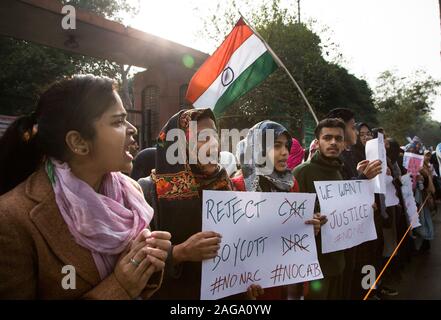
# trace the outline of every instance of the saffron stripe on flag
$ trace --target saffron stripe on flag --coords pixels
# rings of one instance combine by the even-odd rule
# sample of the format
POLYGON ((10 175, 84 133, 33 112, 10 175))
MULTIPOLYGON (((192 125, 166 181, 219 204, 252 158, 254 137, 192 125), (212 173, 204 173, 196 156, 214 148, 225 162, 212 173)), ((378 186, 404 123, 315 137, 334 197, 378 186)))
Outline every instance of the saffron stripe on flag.
POLYGON ((271 54, 267 51, 243 72, 228 88, 217 102, 213 111, 217 116, 225 111, 226 108, 236 99, 240 97, 256 86, 261 82, 269 75, 277 69, 277 65, 274 60, 271 54))
POLYGON ((190 82, 190 86, 187 92, 187 100, 193 102, 197 100, 210 86, 224 70, 226 65, 235 51, 253 34, 253 31, 240 19, 231 33, 227 37, 221 45, 204 63, 199 70, 195 73, 190 82))
POLYGON ((195 108, 203 108, 207 107, 214 108, 213 101, 217 101, 224 93, 230 85, 234 84, 238 77, 264 53, 268 50, 267 49, 261 40, 254 34, 248 38, 233 54, 225 67, 230 67, 234 74, 234 78, 232 82, 226 86, 222 82, 222 72, 210 86, 193 104, 195 108))

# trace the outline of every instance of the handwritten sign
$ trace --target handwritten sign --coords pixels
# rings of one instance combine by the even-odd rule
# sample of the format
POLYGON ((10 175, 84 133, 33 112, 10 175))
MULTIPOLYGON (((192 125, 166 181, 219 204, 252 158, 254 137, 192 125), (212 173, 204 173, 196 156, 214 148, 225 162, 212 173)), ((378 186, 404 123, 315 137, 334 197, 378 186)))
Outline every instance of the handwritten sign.
POLYGON ((382 173, 373 178, 373 182, 375 187, 375 193, 386 194, 386 183, 385 183, 387 168, 387 162, 386 151, 384 143, 384 137, 382 133, 378 133, 378 138, 367 141, 365 149, 366 155, 366 159, 372 161, 381 160, 382 164, 382 173))
POLYGON ((396 194, 396 189, 393 183, 393 179, 392 176, 386 176, 386 188, 385 203, 386 207, 390 207, 395 206, 399 204, 399 199, 396 194))
POLYGON ((408 221, 411 225, 413 229, 417 227, 421 226, 419 219, 417 215, 417 208, 413 192, 412 183, 412 179, 409 173, 408 174, 401 176, 401 180, 402 184, 401 188, 406 212, 408 221))
POLYGON ((226 191, 203 191, 203 210, 202 230, 207 231, 214 231, 222 234, 222 240, 218 254, 214 259, 206 260, 202 264, 201 299, 208 300, 217 299, 246 291, 251 284, 258 284, 264 288, 308 281, 323 278, 322 272, 318 261, 313 226, 304 224, 307 220, 312 219, 316 195, 301 193, 234 192, 226 191))
POLYGON ((410 174, 411 174, 413 183, 412 184, 413 189, 415 189, 416 185, 416 177, 420 174, 419 171, 423 166, 424 160, 424 156, 415 154, 413 153, 405 152, 403 158, 403 167, 405 167, 410 174))
POLYGON ((367 180, 345 180, 341 181, 314 181, 315 187, 320 204, 321 213, 327 216, 328 222, 321 227, 322 252, 325 253, 340 251, 377 238, 373 215, 374 192, 372 184, 367 180))
POLYGON ((424 160, 424 156, 408 152, 405 152, 403 158, 403 165, 407 170, 411 172, 414 171, 418 173, 419 173, 419 169, 422 168, 424 160))

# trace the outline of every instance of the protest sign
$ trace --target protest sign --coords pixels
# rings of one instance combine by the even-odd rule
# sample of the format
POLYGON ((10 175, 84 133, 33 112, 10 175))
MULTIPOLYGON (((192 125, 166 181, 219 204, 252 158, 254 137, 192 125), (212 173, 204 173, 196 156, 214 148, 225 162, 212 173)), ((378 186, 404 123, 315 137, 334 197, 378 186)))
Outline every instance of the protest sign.
POLYGON ((382 133, 378 133, 378 138, 367 141, 365 149, 366 155, 366 159, 370 161, 381 160, 382 164, 382 173, 378 175, 372 180, 374 184, 375 188, 375 193, 386 194, 386 183, 385 183, 387 168, 387 164, 386 151, 384 143, 384 137, 382 133))
POLYGON ((405 152, 403 158, 403 167, 405 167, 408 171, 412 173, 414 172, 419 173, 419 169, 422 168, 424 160, 424 156, 408 152, 405 152))
POLYGON ((386 207, 390 207, 395 206, 399 204, 399 199, 396 194, 396 189, 393 183, 393 179, 392 176, 386 176, 386 188, 385 203, 386 207))
POLYGON ((312 219, 316 194, 296 193, 240 192, 220 191, 203 191, 203 208, 202 227, 203 231, 214 231, 222 234, 222 240, 218 254, 214 259, 204 260, 202 266, 201 299, 217 299, 246 291, 251 284, 258 284, 264 288, 308 281, 323 278, 322 272, 317 257, 315 238, 312 225, 306 225, 305 221, 312 219))
POLYGON ((412 188, 415 189, 417 181, 416 176, 417 178, 420 174, 420 170, 423 166, 424 162, 424 156, 423 156, 409 152, 405 152, 403 158, 403 167, 405 167, 412 177, 412 188))
POLYGON ((403 157, 403 165, 411 175, 412 179, 412 185, 413 189, 415 189, 417 180, 416 177, 421 174, 419 172, 423 166, 424 160, 424 156, 412 153, 406 152, 403 157))
POLYGON ((315 187, 320 204, 320 212, 328 217, 328 222, 321 227, 322 253, 327 253, 347 249, 367 241, 373 240, 377 238, 373 215, 374 194, 372 184, 366 180, 345 180, 341 181, 314 181, 315 187))
POLYGON ((402 184, 401 188, 406 212, 408 221, 412 225, 412 229, 421 226, 419 219, 417 216, 417 208, 412 187, 412 180, 410 174, 408 174, 401 176, 401 180, 402 184))

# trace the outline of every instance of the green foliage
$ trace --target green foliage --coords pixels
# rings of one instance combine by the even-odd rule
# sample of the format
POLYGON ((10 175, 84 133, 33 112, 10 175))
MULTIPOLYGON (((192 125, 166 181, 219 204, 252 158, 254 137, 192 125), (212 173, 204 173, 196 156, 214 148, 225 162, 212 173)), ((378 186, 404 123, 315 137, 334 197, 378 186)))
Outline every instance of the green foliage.
MULTIPOLYGON (((30 113, 35 106, 38 95, 52 82, 63 77, 75 74, 84 74, 88 73, 112 78, 121 81, 122 66, 109 61, 81 55, 43 46, 26 41, 4 37, 0 37, 0 83, 0 114, 15 115, 30 113)), ((121 12, 137 13, 137 8, 129 5, 127 0, 74 0, 61 2, 73 5, 78 8, 82 8, 111 19, 120 20, 121 12)))
MULTIPOLYGON (((249 10, 246 14, 250 23, 266 41, 282 61, 297 81, 320 119, 330 110, 337 107, 345 107, 353 109, 357 115, 357 120, 363 120, 376 125, 377 121, 371 91, 365 81, 361 80, 350 74, 345 68, 324 59, 323 50, 329 55, 329 51, 335 50, 335 45, 328 40, 326 44, 322 43, 320 36, 312 31, 306 24, 298 23, 294 14, 286 8, 282 8, 278 0, 263 3, 259 8, 249 10)), ((306 111, 304 103, 298 92, 289 78, 280 67, 268 79, 230 106, 221 119, 220 126, 242 128, 249 127, 262 119, 271 119, 282 123, 297 137, 302 137, 302 125, 306 111)), ((213 38, 219 43, 219 35, 224 35, 231 30, 234 24, 239 19, 237 3, 233 1, 231 6, 227 6, 222 2, 218 2, 215 13, 205 21, 203 34, 208 38, 213 38)))
POLYGON ((379 121, 386 130, 388 134, 398 140, 402 144, 406 143, 406 137, 412 137, 416 135, 420 137, 426 145, 435 145, 441 141, 441 136, 440 123, 430 119, 430 111, 432 111, 433 100, 440 88, 441 82, 435 80, 424 72, 419 71, 409 77, 398 77, 393 71, 384 71, 378 79, 378 84, 376 90, 376 106, 379 111, 379 121))
POLYGON ((419 124, 414 126, 414 130, 410 130, 410 137, 415 135, 421 138, 423 142, 426 146, 430 146, 435 147, 441 142, 441 123, 433 120, 426 116, 420 119, 419 124))
POLYGON ((122 21, 121 13, 125 12, 134 15, 139 12, 140 0, 138 0, 137 6, 133 6, 126 0, 62 0, 61 3, 72 5, 76 8, 80 8, 89 11, 106 18, 120 22, 122 21))

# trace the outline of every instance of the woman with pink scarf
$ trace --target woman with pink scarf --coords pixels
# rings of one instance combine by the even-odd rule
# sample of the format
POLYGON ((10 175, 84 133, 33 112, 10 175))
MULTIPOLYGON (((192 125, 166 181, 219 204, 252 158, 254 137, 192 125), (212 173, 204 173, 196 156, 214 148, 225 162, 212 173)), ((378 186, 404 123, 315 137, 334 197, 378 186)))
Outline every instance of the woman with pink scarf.
POLYGON ((148 228, 154 213, 151 207, 147 204, 137 183, 120 172, 130 171, 133 158, 129 151, 135 140, 136 129, 126 119, 127 115, 113 81, 109 79, 86 75, 65 79, 55 83, 41 95, 36 111, 30 115, 19 118, 10 126, 0 141, 0 299, 145 299, 150 297, 161 284, 163 270, 170 246, 170 233, 161 231, 150 232, 148 228))

